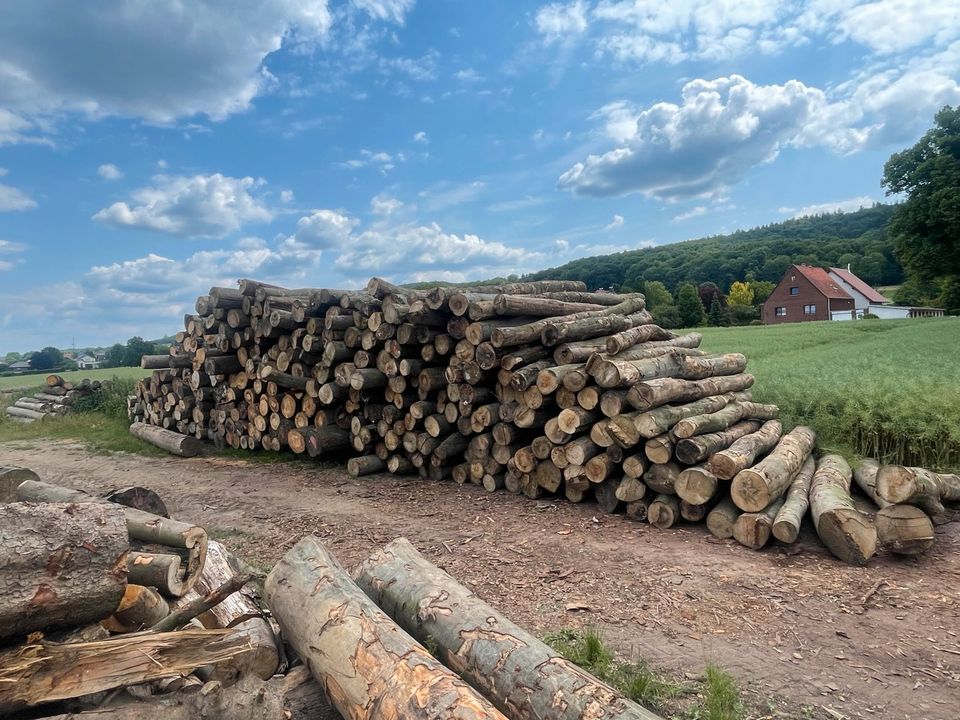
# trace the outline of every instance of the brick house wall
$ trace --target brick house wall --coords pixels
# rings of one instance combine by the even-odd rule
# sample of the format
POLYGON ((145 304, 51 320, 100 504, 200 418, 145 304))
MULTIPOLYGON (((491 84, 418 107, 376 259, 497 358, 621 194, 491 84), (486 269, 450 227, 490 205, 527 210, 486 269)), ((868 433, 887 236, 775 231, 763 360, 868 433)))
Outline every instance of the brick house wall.
POLYGON ((829 312, 843 310, 853 311, 855 304, 853 299, 828 298, 807 278, 795 268, 791 267, 763 305, 762 320, 764 324, 774 324, 832 319, 829 312), (796 288, 796 295, 791 292, 791 288, 796 288), (782 314, 778 314, 778 308, 782 309, 782 314))

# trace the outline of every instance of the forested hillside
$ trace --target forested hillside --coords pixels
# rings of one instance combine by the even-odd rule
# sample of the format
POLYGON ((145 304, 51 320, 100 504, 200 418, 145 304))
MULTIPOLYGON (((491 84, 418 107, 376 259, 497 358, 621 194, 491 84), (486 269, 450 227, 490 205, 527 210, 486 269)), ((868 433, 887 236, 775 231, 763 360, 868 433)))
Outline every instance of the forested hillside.
POLYGON ((526 279, 582 279, 590 288, 611 287, 621 290, 640 289, 645 280, 661 281, 672 290, 684 282, 704 283, 713 282, 725 292, 733 281, 745 279, 779 281, 788 266, 793 263, 840 267, 849 264, 855 273, 873 286, 897 284, 903 280, 903 271, 893 254, 894 247, 886 228, 894 209, 892 205, 877 204, 873 207, 850 213, 836 213, 798 218, 734 233, 614 254, 585 258, 529 275, 526 279))

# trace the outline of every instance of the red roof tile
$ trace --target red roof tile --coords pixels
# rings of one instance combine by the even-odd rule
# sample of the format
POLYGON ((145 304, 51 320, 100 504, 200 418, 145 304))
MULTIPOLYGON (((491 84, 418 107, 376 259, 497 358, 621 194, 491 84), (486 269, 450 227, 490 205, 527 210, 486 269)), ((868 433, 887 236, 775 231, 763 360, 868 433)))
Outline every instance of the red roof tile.
POLYGON ((883 296, 861 279, 848 270, 841 268, 830 268, 830 272, 836 275, 845 283, 864 296, 870 303, 879 304, 884 304, 888 302, 883 296))
POLYGON ((827 298, 832 299, 852 299, 850 295, 823 269, 806 265, 794 265, 793 267, 803 275, 806 279, 812 283, 817 290, 827 298))

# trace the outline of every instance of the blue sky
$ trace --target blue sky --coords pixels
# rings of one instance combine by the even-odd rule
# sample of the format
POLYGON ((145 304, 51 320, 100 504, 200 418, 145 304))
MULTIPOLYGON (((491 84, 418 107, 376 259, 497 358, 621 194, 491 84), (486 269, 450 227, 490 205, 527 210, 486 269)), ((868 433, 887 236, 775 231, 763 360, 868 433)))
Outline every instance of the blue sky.
POLYGON ((941 105, 960 103, 960 0, 628 0, 541 2, 422 0, 103 0, 97 3, 35 0, 7 4, 0 20, 0 351, 107 344, 138 334, 153 338, 177 330, 198 293, 249 276, 291 286, 356 287, 374 273, 397 280, 478 278, 541 269, 578 257, 665 243, 881 200, 880 175, 890 153, 917 140, 941 105))

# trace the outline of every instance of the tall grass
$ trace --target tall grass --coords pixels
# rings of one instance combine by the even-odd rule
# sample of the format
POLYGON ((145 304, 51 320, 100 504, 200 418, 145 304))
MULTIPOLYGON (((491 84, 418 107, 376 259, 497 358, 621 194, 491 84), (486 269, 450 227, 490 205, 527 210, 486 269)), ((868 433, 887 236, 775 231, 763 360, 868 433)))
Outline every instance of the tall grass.
POLYGON ((808 424, 817 431, 821 447, 850 454, 876 457, 879 461, 951 470, 960 467, 960 318, 804 323, 766 327, 704 328, 704 349, 716 352, 742 352, 749 357, 748 370, 758 378, 753 393, 757 400, 779 404, 786 424, 808 424))

